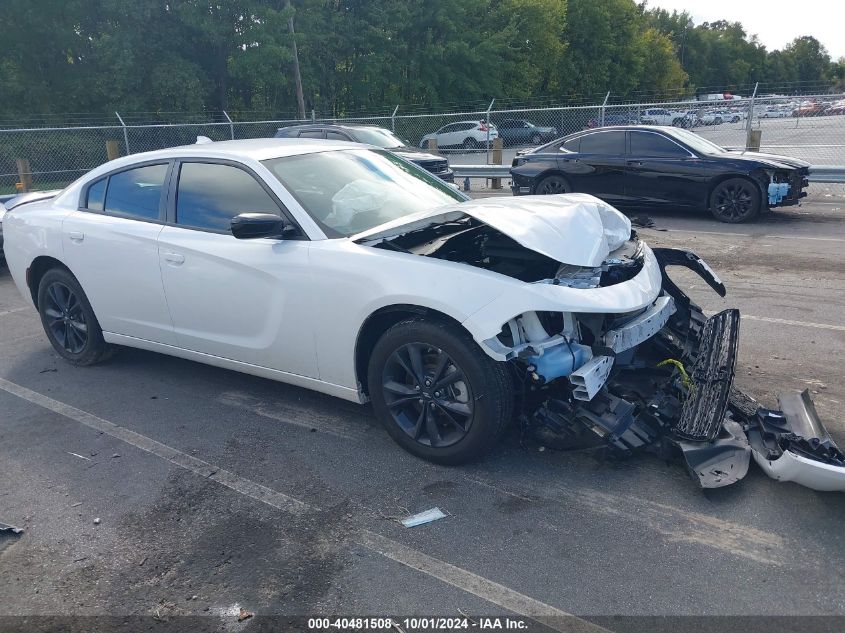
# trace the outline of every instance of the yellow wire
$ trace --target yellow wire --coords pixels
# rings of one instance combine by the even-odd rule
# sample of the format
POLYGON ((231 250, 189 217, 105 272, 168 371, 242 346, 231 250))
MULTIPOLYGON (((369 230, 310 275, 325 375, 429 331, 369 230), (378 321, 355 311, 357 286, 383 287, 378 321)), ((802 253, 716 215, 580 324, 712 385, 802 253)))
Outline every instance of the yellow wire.
POLYGON ((659 367, 667 365, 671 365, 678 369, 679 373, 681 374, 681 381, 684 387, 691 392, 694 390, 694 385, 689 376, 682 363, 676 359, 670 358, 657 363, 656 367, 659 367))

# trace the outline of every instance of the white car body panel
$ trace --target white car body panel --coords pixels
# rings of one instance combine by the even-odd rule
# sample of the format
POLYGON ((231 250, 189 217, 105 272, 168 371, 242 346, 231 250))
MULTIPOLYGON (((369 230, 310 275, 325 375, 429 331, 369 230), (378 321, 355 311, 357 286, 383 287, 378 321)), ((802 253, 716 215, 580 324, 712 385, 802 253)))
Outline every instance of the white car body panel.
POLYGON ((132 337, 158 341, 170 345, 176 344, 168 306, 162 291, 157 239, 163 228, 161 224, 140 221, 98 213, 74 210, 65 215, 61 228, 63 250, 62 257, 56 257, 72 271, 83 287, 104 331, 119 332, 132 337), (124 293, 115 291, 125 287, 124 293))
POLYGON ((785 482, 793 482, 818 491, 839 492, 845 491, 845 468, 812 460, 787 450, 778 459, 770 460, 756 451, 752 452, 754 459, 764 472, 774 479, 785 482))
POLYGON ((190 350, 314 378, 318 376, 313 340, 310 334, 312 315, 308 258, 309 242, 264 239, 238 240, 231 235, 200 231, 174 226, 165 226, 159 239, 160 269, 166 303, 169 307, 175 334, 175 345, 190 350))

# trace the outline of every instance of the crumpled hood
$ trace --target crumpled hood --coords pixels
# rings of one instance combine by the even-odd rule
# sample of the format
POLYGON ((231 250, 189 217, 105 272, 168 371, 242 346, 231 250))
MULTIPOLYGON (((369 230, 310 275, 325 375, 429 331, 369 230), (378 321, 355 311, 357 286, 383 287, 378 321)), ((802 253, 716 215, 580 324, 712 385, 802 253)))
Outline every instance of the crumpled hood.
POLYGON ((355 241, 368 241, 396 236, 432 223, 444 215, 443 221, 454 220, 457 213, 466 214, 496 229, 525 247, 565 264, 588 267, 598 267, 608 256, 610 252, 618 248, 630 238, 631 224, 629 219, 610 205, 589 194, 569 194, 491 198, 467 201, 434 209, 430 215, 415 214, 406 222, 379 227, 353 237, 355 241))

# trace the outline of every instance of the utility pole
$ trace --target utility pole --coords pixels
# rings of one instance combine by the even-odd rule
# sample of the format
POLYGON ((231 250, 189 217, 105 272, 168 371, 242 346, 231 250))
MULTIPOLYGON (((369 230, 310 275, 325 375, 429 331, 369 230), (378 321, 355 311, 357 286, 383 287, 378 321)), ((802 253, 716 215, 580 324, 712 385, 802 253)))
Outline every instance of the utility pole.
MULTIPOLYGON (((288 21, 289 32, 291 36, 295 82, 298 107, 298 117, 301 121, 305 119, 305 109, 303 92, 297 47, 295 35, 293 14, 288 21)), ((291 4, 290 0, 286 0, 286 8, 291 9, 291 4)))

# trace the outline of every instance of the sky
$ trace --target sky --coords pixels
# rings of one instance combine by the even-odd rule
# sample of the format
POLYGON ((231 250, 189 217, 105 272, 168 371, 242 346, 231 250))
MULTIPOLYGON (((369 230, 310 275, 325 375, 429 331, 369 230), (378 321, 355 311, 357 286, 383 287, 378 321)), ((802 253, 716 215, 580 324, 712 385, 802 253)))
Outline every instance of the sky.
POLYGON ((796 37, 811 34, 825 46, 833 59, 845 56, 845 0, 648 0, 648 7, 688 12, 696 24, 724 19, 730 21, 741 22, 749 35, 755 34, 768 50, 781 49, 796 37))

